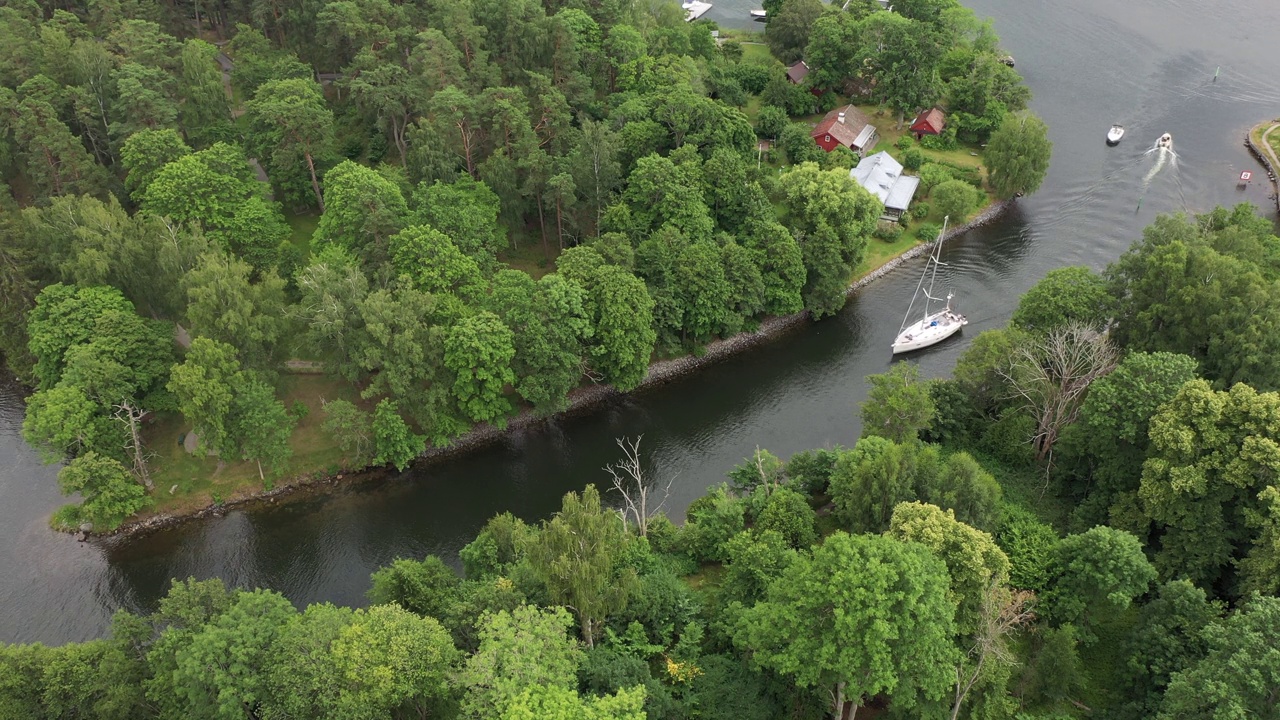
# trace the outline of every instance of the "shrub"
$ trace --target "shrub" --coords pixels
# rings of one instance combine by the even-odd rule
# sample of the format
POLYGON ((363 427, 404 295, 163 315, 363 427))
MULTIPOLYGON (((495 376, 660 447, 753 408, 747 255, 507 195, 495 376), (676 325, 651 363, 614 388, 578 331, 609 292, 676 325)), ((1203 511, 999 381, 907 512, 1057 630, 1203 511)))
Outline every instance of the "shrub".
POLYGON ((923 193, 928 195, 933 188, 946 181, 954 179, 953 171, 945 165, 938 163, 931 162, 923 164, 919 170, 920 184, 920 188, 923 193))
POLYGON ((901 136, 894 144, 897 149, 906 152, 913 148, 915 144, 914 138, 909 132, 901 136))
POLYGON ((925 154, 919 149, 913 147, 905 151, 903 158, 903 165, 906 169, 914 171, 918 170, 924 163, 925 159, 925 154))
POLYGON ((953 127, 949 127, 940 135, 925 135, 920 142, 921 146, 930 149, 944 151, 955 149, 957 145, 956 138, 956 129, 953 127))
POLYGON ((939 211, 950 217, 953 222, 963 222, 977 207, 980 200, 978 191, 969 184, 960 180, 949 180, 937 186, 931 194, 934 203, 939 211))
POLYGON ((923 223, 917 227, 915 233, 917 238, 927 241, 931 241, 936 240, 941 230, 941 226, 935 223, 923 223))
POLYGON ((794 490, 784 486, 775 490, 771 495, 755 526, 759 531, 775 530, 784 537, 793 548, 807 548, 816 541, 816 515, 804 496, 794 490))
POLYGON ((918 202, 913 205, 910 211, 912 218, 916 220, 922 220, 928 216, 931 210, 930 204, 926 202, 918 202))
POLYGON ((745 528, 745 503, 741 499, 733 497, 728 493, 727 485, 722 484, 692 504, 688 511, 688 522, 684 531, 690 535, 687 545, 689 553, 702 562, 723 562, 726 558, 724 546, 732 537, 745 528))
POLYGON ((771 69, 763 65, 755 63, 739 63, 733 66, 732 74, 745 92, 754 95, 760 94, 766 87, 772 74, 771 69))
POLYGON ((904 232, 903 228, 897 223, 885 221, 879 223, 872 233, 873 237, 887 242, 891 242, 899 238, 904 232))

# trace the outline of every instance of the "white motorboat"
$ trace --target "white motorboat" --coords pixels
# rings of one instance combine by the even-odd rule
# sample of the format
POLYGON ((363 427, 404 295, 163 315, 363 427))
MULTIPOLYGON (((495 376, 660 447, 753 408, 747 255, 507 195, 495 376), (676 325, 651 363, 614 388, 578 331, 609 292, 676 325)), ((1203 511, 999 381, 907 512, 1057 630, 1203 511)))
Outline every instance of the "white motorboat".
POLYGON ((1171 149, 1172 145, 1172 138, 1171 134, 1166 132, 1167 133, 1162 134, 1157 141, 1156 146, 1159 149, 1171 149))
POLYGON ((905 353, 934 345, 952 336, 967 324, 967 319, 951 308, 952 293, 948 293, 944 299, 932 296, 937 267, 942 264, 939 259, 941 246, 946 230, 947 219, 944 219, 944 225, 934 249, 925 268, 899 333, 892 346, 893 354, 905 353), (921 295, 925 297, 923 313, 919 320, 911 322, 914 306, 921 295), (930 308, 930 301, 946 303, 943 308, 935 311, 930 308), (924 280, 929 277, 929 287, 924 291, 924 280))
POLYGON ((758 9, 749 11, 749 14, 753 21, 763 22, 767 20, 767 11, 762 9, 758 9))
POLYGON ((685 20, 688 22, 692 22, 700 18, 708 12, 712 7, 712 3, 698 0, 687 0, 682 3, 682 7, 687 13, 685 20))
POLYGON ((1117 145, 1121 140, 1125 131, 1123 126, 1118 124, 1112 126, 1108 132, 1106 138, 1108 145, 1117 145))

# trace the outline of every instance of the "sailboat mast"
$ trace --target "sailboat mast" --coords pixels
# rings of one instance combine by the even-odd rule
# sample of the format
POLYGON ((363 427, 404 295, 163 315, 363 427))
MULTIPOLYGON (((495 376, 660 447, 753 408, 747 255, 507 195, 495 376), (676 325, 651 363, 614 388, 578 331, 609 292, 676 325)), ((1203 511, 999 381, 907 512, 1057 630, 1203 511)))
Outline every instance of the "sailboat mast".
POLYGON ((929 301, 934 299, 932 295, 936 278, 936 273, 940 260, 940 251, 942 243, 945 237, 946 227, 950 216, 944 216, 944 224, 936 242, 934 251, 931 257, 932 265, 929 287, 926 293, 925 316, 927 317, 929 313, 929 301))

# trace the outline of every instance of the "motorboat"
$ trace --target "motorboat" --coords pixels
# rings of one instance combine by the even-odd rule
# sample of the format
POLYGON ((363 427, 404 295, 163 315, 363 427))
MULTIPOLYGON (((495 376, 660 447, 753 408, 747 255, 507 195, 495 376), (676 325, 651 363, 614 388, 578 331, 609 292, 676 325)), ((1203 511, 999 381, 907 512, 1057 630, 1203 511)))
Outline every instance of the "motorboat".
POLYGON ((760 22, 765 22, 767 19, 767 11, 763 9, 749 10, 749 14, 752 20, 760 22))
POLYGON ((1111 127, 1106 136, 1107 144, 1113 146, 1118 144, 1121 140, 1125 132, 1124 127, 1118 124, 1111 127))
POLYGON ((909 352, 934 345, 952 336, 967 324, 967 319, 952 308, 953 293, 948 293, 945 298, 937 298, 933 296, 937 267, 944 264, 940 262, 940 251, 946 230, 947 219, 944 218, 944 225, 924 270, 899 332, 892 346, 892 354, 897 354, 909 352), (922 294, 924 298, 924 308, 919 320, 911 322, 914 306, 922 294), (946 303, 941 309, 933 311, 930 306, 930 301, 946 303), (930 282, 927 291, 923 286, 927 277, 930 282))
POLYGON ((687 0, 682 3, 682 7, 687 13, 685 20, 691 22, 697 20, 707 13, 712 7, 712 3, 698 0, 687 0))
POLYGON ((1157 141, 1156 146, 1159 149, 1171 149, 1172 145, 1172 138, 1171 134, 1166 132, 1167 133, 1162 134, 1157 141))

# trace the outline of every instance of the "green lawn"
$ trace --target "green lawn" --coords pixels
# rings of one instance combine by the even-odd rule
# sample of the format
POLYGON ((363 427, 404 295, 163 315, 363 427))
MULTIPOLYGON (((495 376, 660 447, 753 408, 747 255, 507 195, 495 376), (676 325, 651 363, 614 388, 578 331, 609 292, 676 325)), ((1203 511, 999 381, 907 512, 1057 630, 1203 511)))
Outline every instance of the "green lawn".
MULTIPOLYGON (((250 494, 263 488, 255 463, 234 460, 221 465, 216 457, 201 458, 188 454, 180 445, 180 437, 191 429, 178 412, 163 414, 145 430, 146 446, 155 454, 150 464, 156 488, 154 512, 179 512, 195 510, 218 500, 225 501, 250 494)), ((332 439, 321 427, 325 418, 321 400, 347 399, 371 410, 351 384, 322 375, 285 375, 282 379, 281 401, 291 410, 297 401, 308 408, 289 441, 294 454, 281 477, 290 478, 318 471, 332 471, 344 466, 344 458, 332 439)))
POLYGON ((905 252, 919 242, 913 233, 907 232, 892 242, 888 242, 874 238, 868 240, 867 254, 855 270, 854 280, 859 279, 882 266, 889 261, 905 252))
POLYGON ((540 242, 527 241, 519 247, 506 249, 498 253, 498 260, 511 267, 526 272, 535 279, 539 279, 555 269, 555 260, 559 254, 559 249, 552 237, 545 252, 540 242))
POLYGON ((290 241, 304 252, 304 254, 309 254, 310 240, 318 225, 319 215, 310 212, 298 214, 291 212, 286 212, 286 219, 291 229, 290 241))
POLYGON ((743 57, 743 61, 764 64, 770 64, 780 62, 774 58, 768 46, 762 43, 749 43, 742 43, 743 57))

